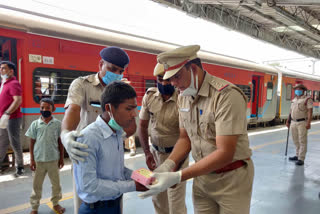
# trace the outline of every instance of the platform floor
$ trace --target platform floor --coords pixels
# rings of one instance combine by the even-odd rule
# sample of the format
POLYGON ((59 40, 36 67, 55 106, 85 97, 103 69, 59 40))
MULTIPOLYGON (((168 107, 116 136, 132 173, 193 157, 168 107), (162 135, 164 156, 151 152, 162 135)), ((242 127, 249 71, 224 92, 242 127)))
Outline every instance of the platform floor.
MULTIPOLYGON (((282 126, 257 130, 249 131, 250 144, 253 151, 253 159, 255 166, 255 175, 251 208, 251 214, 320 214, 320 201, 318 197, 320 190, 320 121, 312 122, 312 127, 308 135, 308 151, 304 166, 297 166, 293 163, 288 161, 284 155, 287 129, 282 126)), ((29 201, 32 185, 32 174, 28 166, 26 166, 26 175, 15 179, 12 175, 13 169, 0 176, 0 214, 12 213, 17 214, 26 214, 31 212, 29 201)), ((139 199, 136 192, 124 194, 124 214, 150 214, 154 213, 152 203, 150 198, 143 200, 139 199)), ((63 198, 60 204, 66 208, 66 214, 73 214, 72 177, 71 179, 70 162, 66 159, 66 165, 61 172, 61 182, 63 193, 63 198)), ((50 202, 51 186, 47 177, 43 187, 43 194, 39 214, 43 214, 54 213, 50 202)), ((138 150, 138 154, 131 158, 127 153, 125 157, 126 166, 132 169, 136 169, 140 167, 146 167, 144 156, 141 150, 138 150)), ((187 192, 186 201, 188 213, 193 214, 192 197, 192 180, 187 181, 187 192)), ((289 143, 288 155, 294 155, 294 145, 290 136, 289 143)), ((26 152, 25 156, 26 164, 28 164, 28 155, 26 152)))

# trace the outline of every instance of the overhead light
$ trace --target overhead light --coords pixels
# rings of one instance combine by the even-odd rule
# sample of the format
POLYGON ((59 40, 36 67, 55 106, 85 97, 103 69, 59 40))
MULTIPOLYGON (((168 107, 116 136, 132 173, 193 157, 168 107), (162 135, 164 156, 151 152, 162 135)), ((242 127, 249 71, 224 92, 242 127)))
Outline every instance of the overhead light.
POLYGON ((312 46, 316 49, 320 49, 320 44, 318 45, 314 45, 312 46))
POLYGON ((271 29, 277 32, 286 32, 301 31, 305 31, 305 29, 299 26, 279 26, 281 27, 276 27, 271 29))

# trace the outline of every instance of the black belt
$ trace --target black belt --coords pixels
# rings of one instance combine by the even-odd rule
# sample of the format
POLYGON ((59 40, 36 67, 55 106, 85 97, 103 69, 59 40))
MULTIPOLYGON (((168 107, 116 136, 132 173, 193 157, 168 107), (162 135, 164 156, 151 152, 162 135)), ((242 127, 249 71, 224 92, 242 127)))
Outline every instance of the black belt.
POLYGON ((300 118, 302 119, 295 119, 297 120, 292 119, 293 121, 298 122, 305 121, 307 119, 303 118, 300 118))
POLYGON ((171 153, 174 147, 159 147, 153 144, 151 145, 158 151, 164 153, 171 153))
POLYGON ((92 209, 95 209, 99 207, 105 207, 103 206, 112 207, 119 205, 120 205, 120 203, 122 196, 116 199, 112 200, 98 201, 93 203, 89 203, 83 202, 92 209))

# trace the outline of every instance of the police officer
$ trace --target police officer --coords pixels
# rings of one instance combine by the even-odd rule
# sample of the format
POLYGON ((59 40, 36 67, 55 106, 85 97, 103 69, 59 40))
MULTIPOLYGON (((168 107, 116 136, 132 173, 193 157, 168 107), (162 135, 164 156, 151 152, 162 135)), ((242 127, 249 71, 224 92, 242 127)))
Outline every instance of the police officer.
POLYGON ((286 124, 289 129, 289 126, 291 131, 293 140, 296 147, 296 155, 292 157, 288 157, 290 161, 295 161, 297 165, 304 165, 304 162, 307 150, 307 135, 308 131, 311 127, 312 114, 313 110, 313 103, 311 97, 306 95, 307 88, 302 84, 298 83, 293 87, 295 90, 295 97, 292 101, 291 106, 289 117, 286 124))
MULTIPOLYGON (((99 71, 98 73, 86 76, 75 79, 70 86, 67 99, 64 107, 66 110, 62 124, 61 140, 72 161, 84 161, 84 157, 88 155, 87 153, 79 150, 79 148, 87 148, 87 145, 75 141, 75 137, 79 136, 78 132, 96 120, 97 116, 102 113, 100 106, 100 98, 104 88, 108 84, 113 81, 122 79, 124 70, 125 70, 129 63, 129 57, 125 51, 117 47, 112 46, 102 49, 100 53, 101 59, 99 63, 99 71)), ((76 193, 74 185, 74 213, 77 214, 81 202, 76 193)), ((125 130, 128 136, 131 136, 136 131, 136 125, 134 122, 129 130, 125 130)))
MULTIPOLYGON (((177 102, 178 93, 168 80, 163 80, 164 70, 163 65, 158 63, 154 70, 154 74, 157 78, 157 87, 152 87, 148 89, 143 98, 141 110, 139 116, 139 130, 138 128, 139 139, 144 151, 146 158, 146 163, 148 167, 152 171, 166 160, 172 151, 179 137, 179 118, 177 102), (151 148, 149 147, 148 138, 148 132, 149 120, 151 125, 150 134, 151 148)), ((175 188, 171 188, 154 196, 152 200, 157 214, 186 214, 187 212, 185 202, 186 182, 182 182, 175 188)), ((186 168, 188 165, 188 159, 183 163, 182 168, 186 168)))
POLYGON ((246 110, 246 97, 240 89, 231 83, 211 75, 204 70, 200 59, 196 56, 201 46, 193 45, 178 48, 174 50, 159 54, 157 58, 158 62, 164 64, 165 70, 164 79, 169 79, 172 85, 177 87, 181 92, 178 99, 180 135, 173 151, 168 158, 159 168, 170 163, 176 167, 191 151, 196 164, 176 172, 165 172, 152 174, 158 181, 149 186, 150 190, 139 195, 143 198, 160 192, 177 183, 193 178, 193 194, 194 212, 198 214, 216 214, 220 213, 237 214, 249 214, 254 171, 253 163, 250 157, 252 153, 249 147, 249 142, 247 133, 246 110))

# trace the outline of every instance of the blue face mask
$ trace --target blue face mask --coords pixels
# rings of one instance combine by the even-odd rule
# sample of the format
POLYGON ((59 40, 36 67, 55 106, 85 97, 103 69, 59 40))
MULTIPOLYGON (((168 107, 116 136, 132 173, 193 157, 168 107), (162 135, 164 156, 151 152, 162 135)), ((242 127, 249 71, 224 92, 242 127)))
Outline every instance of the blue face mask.
POLYGON ((118 131, 122 130, 122 128, 115 120, 112 114, 111 110, 111 106, 109 103, 110 111, 109 113, 110 119, 108 123, 109 126, 113 129, 118 131))
POLYGON ((160 93, 166 95, 171 95, 173 94, 175 89, 173 88, 175 87, 170 84, 168 85, 163 85, 159 83, 157 83, 157 86, 160 93))
POLYGON ((109 71, 106 71, 106 73, 104 77, 102 78, 103 82, 107 85, 112 82, 115 81, 119 80, 120 81, 123 77, 123 75, 116 74, 109 71))
POLYGON ((304 93, 303 92, 302 90, 295 90, 295 95, 300 96, 304 93))

